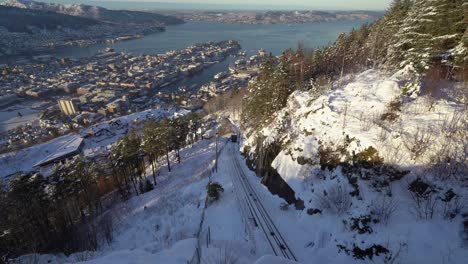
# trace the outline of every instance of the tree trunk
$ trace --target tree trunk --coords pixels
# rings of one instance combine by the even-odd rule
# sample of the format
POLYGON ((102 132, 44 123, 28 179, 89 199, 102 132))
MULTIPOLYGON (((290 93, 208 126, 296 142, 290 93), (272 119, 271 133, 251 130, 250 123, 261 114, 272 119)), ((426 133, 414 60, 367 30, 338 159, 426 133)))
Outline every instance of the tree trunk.
POLYGON ((127 171, 130 171, 130 179, 134 188, 136 194, 139 195, 138 190, 136 184, 135 174, 136 173, 132 172, 132 168, 127 168, 127 171))
POLYGON ((171 172, 171 169, 169 157, 169 153, 170 152, 166 151, 166 156, 168 168, 168 171, 171 172))
POLYGON ((153 158, 151 158, 152 171, 153 175, 154 186, 155 186, 157 185, 155 171, 155 162, 153 158))

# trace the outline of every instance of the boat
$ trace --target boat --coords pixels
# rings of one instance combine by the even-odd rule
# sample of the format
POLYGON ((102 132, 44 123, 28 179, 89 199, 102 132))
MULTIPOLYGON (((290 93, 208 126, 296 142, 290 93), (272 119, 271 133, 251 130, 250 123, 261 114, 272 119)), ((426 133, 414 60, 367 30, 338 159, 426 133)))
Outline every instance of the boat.
POLYGON ((185 92, 187 91, 187 86, 181 86, 180 88, 179 86, 179 91, 184 93, 185 92))
POLYGON ((216 80, 219 80, 224 78, 228 76, 230 74, 227 72, 221 72, 217 74, 214 76, 215 81, 216 80))

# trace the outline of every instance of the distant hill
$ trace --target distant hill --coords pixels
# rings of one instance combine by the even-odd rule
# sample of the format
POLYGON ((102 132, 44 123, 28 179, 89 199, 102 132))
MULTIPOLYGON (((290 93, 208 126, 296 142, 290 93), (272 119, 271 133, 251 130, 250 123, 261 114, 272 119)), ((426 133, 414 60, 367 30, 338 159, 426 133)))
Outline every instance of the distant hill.
POLYGON ((269 11, 265 12, 255 11, 211 11, 189 12, 176 13, 175 16, 181 19, 187 20, 204 21, 213 21, 236 24, 295 24, 317 22, 322 22, 364 20, 373 21, 383 16, 384 12, 374 11, 343 11, 337 12, 313 11, 307 11, 269 11))
POLYGON ((25 0, 8 0, 0 4, 0 5, 28 9, 56 12, 62 14, 93 19, 105 22, 117 24, 155 24, 163 26, 166 25, 179 24, 184 21, 171 16, 167 16, 159 14, 138 11, 116 10, 110 10, 102 7, 79 4, 66 5, 53 3, 48 3, 25 0))
POLYGON ((0 4, 0 26, 4 27, 11 32, 30 32, 33 27, 41 29, 54 30, 60 28, 65 28, 80 29, 99 24, 102 23, 97 20, 61 14, 49 11, 28 9, 14 7, 2 6, 0 4))

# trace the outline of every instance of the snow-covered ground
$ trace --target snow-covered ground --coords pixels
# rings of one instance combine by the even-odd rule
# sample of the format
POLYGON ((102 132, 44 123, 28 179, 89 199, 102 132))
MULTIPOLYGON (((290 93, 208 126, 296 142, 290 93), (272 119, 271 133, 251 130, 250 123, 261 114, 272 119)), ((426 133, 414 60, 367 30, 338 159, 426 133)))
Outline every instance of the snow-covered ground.
MULTIPOLYGON (((221 150, 218 172, 213 172, 216 143, 214 139, 197 142, 193 147, 187 147, 181 151, 181 164, 176 164, 173 156, 173 170, 169 173, 166 166, 161 167, 161 174, 157 177, 158 183, 154 190, 139 196, 135 196, 126 202, 116 205, 107 212, 114 220, 114 230, 113 241, 109 244, 101 240, 99 251, 87 252, 76 253, 69 256, 60 255, 27 255, 16 260, 20 263, 91 263, 96 264, 119 263, 195 263, 197 247, 200 247, 200 263, 221 263, 225 260, 240 264, 261 263, 296 263, 274 255, 260 227, 255 227, 247 215, 242 212, 241 201, 242 192, 236 182, 234 159, 243 159, 237 151, 238 144, 227 143, 228 139, 222 138, 219 145, 221 150), (218 182, 225 188, 219 200, 208 203, 205 210, 206 191, 205 187, 209 180, 218 182)), ((267 197, 268 210, 274 215, 275 223, 280 219, 276 216, 283 213, 276 204, 271 205, 268 199, 279 200, 269 194, 264 187, 260 185, 259 178, 255 176, 241 163, 242 168, 249 176, 256 189, 262 192, 262 198, 267 197)), ((147 173, 152 180, 149 167, 147 173)))
POLYGON ((39 119, 39 111, 37 108, 44 102, 23 102, 0 110, 0 132, 1 132, 13 129, 19 126, 27 123, 31 123, 39 119), (21 116, 18 115, 20 112, 21 116))
MULTIPOLYGON (((432 101, 425 97, 403 96, 401 84, 405 77, 403 71, 389 77, 372 69, 349 79, 341 88, 336 88, 319 97, 307 92, 295 92, 289 99, 288 106, 277 114, 273 122, 260 133, 266 137, 264 144, 272 142, 282 142, 282 150, 272 164, 296 193, 296 197, 305 201, 305 211, 291 210, 275 215, 280 229, 287 230, 286 235, 300 260, 305 263, 347 263, 396 261, 394 263, 466 263, 468 252, 463 240, 463 213, 467 213, 468 187, 465 175, 460 174, 444 179, 436 175, 435 168, 429 165, 448 148, 452 156, 466 162, 467 109, 462 105, 445 99, 432 101), (342 213, 334 213, 323 206, 320 198, 331 192, 333 185, 343 189, 346 195, 354 189, 339 167, 331 171, 320 169, 319 149, 328 146, 343 146, 347 154, 358 153, 372 146, 387 164, 402 171, 410 171, 400 180, 390 181, 389 186, 380 188, 373 185, 377 182, 371 172, 370 179, 358 179, 359 196, 349 197, 351 204, 349 209, 342 213), (436 191, 434 217, 422 220, 417 214, 415 204, 407 185, 418 176, 432 185, 436 191), (390 201, 395 207, 387 223, 368 223, 370 229, 362 234, 350 228, 351 218, 370 215, 375 205, 383 201, 390 201), (354 247, 365 249, 375 245, 384 245, 392 253, 371 259, 357 260, 352 257, 354 247), (450 189, 457 194, 460 209, 454 219, 445 219, 443 213, 445 204, 441 201, 450 189), (410 149, 417 149, 418 145, 427 144, 419 154, 415 155, 410 149), (392 113, 398 116, 393 120, 382 118, 385 113, 392 113), (309 216, 307 209, 319 209, 323 212, 309 216), (402 103, 397 107, 391 111, 391 104, 397 100, 402 103)), ((272 211, 280 207, 283 200, 273 197, 265 189, 263 194, 272 211)), ((244 145, 254 146, 256 135, 252 133, 246 140, 244 145)), ((339 157, 344 162, 346 154, 339 157)), ((359 222, 360 228, 364 228, 363 223, 359 222)))
POLYGON ((255 242, 250 236, 248 223, 241 213, 238 201, 238 196, 241 195, 237 190, 232 180, 232 158, 229 151, 231 143, 228 144, 219 157, 219 171, 212 176, 212 181, 216 181, 222 185, 224 190, 219 201, 214 202, 209 205, 205 213, 205 220, 202 227, 201 237, 202 255, 202 263, 221 263, 226 256, 229 259, 237 261, 236 263, 253 263, 257 257, 255 251, 255 242))
MULTIPOLYGON (((35 263, 74 263, 79 262, 100 264, 115 263, 176 263, 185 264, 193 258, 197 244, 197 234, 202 216, 206 194, 205 186, 208 182, 210 173, 214 164, 216 143, 214 139, 201 141, 180 151, 182 164, 177 164, 173 156, 173 170, 169 173, 166 166, 162 166, 160 173, 157 178, 157 185, 154 190, 132 198, 111 208, 106 214, 110 214, 114 222, 114 228, 113 241, 109 244, 101 240, 99 251, 77 253, 67 257, 63 255, 24 256, 17 260, 21 263, 29 263, 35 259, 35 263)), ((147 174, 152 181, 151 171, 148 167, 147 174)), ((220 146, 226 141, 222 140, 220 146)))
MULTIPOLYGON (((240 169, 256 194, 254 198, 260 200, 272 221, 288 246, 300 263, 466 263, 468 252, 463 240, 463 216, 468 195, 466 175, 457 175, 444 179, 435 175, 435 169, 428 166, 449 142, 451 151, 466 158, 466 151, 462 136, 466 134, 466 111, 461 105, 449 100, 431 101, 424 97, 402 95, 403 72, 391 77, 372 70, 347 79, 342 88, 336 88, 319 97, 309 92, 295 92, 289 99, 288 106, 277 114, 272 124, 261 131, 267 138, 265 142, 283 142, 282 150, 271 164, 296 192, 296 197, 304 200, 305 210, 296 210, 293 205, 285 206, 285 200, 271 194, 256 175, 248 169, 243 158, 237 150, 243 146, 227 142, 219 158, 219 172, 211 174, 214 163, 215 139, 200 142, 181 151, 182 163, 176 164, 170 174, 163 165, 156 189, 109 209, 115 223, 114 239, 111 244, 101 243, 99 251, 79 253, 69 256, 38 256, 39 263, 85 262, 98 264, 117 263, 194 263, 200 252, 200 263, 254 263, 296 263, 277 256, 268 242, 269 235, 256 226, 245 204, 250 195, 241 186, 240 169), (320 165, 319 149, 325 146, 343 146, 342 152, 351 156, 373 146, 386 164, 399 171, 410 171, 401 178, 391 180, 388 185, 381 187, 372 170, 370 179, 359 177, 354 187, 340 167, 332 170, 321 170, 320 165), (419 217, 407 185, 418 176, 433 185, 436 194, 434 216, 423 219, 419 217), (349 203, 349 209, 339 212, 323 207, 324 192, 332 194, 334 185, 343 189, 349 203), (378 222, 359 220, 353 228, 353 218, 376 216, 372 212, 381 201, 391 201, 394 207, 389 217, 378 222), (444 218, 444 196, 451 188, 460 204, 458 213, 451 219, 444 218), (225 188, 219 200, 208 203, 205 209, 206 187, 209 180, 218 182, 225 188), (428 146, 415 157, 411 150, 411 141, 416 138, 428 146), (373 258, 355 259, 353 248, 370 249, 373 258), (377 245, 385 247, 389 252, 377 255, 377 245), (381 117, 388 113, 398 115, 388 119, 381 117), (353 196, 349 195, 356 187, 360 194, 353 196), (320 213, 313 214, 309 209, 321 209, 320 213)), ((108 122, 91 128, 97 136, 86 138, 85 151, 88 155, 98 152, 131 128, 135 116, 126 118, 125 122, 108 122)), ((250 135, 242 144, 254 145, 254 135, 250 135)), ((347 155, 343 154, 340 158, 344 162, 347 155)), ((227 141, 222 138, 221 147, 227 141)), ((147 171, 150 180, 151 169, 147 171)), ((82 135, 89 133, 81 130, 82 135)))

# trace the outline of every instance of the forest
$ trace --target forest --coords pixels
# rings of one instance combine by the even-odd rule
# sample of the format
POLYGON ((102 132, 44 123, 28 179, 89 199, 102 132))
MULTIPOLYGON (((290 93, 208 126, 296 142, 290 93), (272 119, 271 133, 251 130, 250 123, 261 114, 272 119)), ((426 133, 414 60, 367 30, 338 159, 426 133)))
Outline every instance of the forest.
MULTIPOLYGON (((331 82, 349 74, 357 73, 372 68, 392 72, 406 68, 414 71, 414 82, 409 84, 406 90, 410 90, 412 86, 421 84, 425 93, 436 95, 437 82, 446 80, 465 81, 468 77, 468 19, 467 15, 468 4, 462 0, 395 0, 388 9, 385 16, 374 22, 340 35, 332 45, 318 49, 308 49, 301 45, 295 50, 286 50, 279 59, 270 55, 269 59, 263 64, 257 81, 249 89, 249 97, 244 104, 244 121, 247 125, 260 122, 249 122, 258 119, 266 121, 271 114, 285 106, 287 96, 296 90, 309 90, 321 95, 331 87, 331 82)), ((459 99, 466 102, 466 93, 460 92, 459 99)))
POLYGON ((133 196, 152 190, 157 183, 157 177, 162 165, 167 165, 167 170, 172 170, 169 156, 172 151, 177 162, 182 162, 178 150, 192 144, 201 137, 196 133, 200 126, 200 117, 196 114, 190 114, 184 117, 169 119, 145 121, 137 130, 137 127, 115 143, 109 154, 98 161, 79 157, 70 162, 57 166, 48 178, 38 173, 30 174, 18 174, 10 180, 8 186, 0 185, 0 230, 5 230, 0 236, 0 255, 10 257, 28 253, 55 253, 62 252, 66 254, 88 250, 96 250, 100 241, 112 242, 113 220, 105 211, 112 206, 133 196), (146 167, 151 167, 151 175, 146 175, 146 167))

